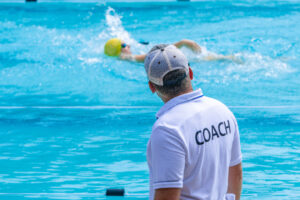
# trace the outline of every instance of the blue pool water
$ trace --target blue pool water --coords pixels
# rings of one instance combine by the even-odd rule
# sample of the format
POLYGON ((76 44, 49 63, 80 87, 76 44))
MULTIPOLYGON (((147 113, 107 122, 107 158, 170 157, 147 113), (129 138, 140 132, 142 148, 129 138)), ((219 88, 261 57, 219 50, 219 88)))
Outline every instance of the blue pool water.
POLYGON ((244 181, 242 199, 251 200, 284 199, 293 200, 300 199, 300 71, 300 23, 300 1, 206 1, 186 3, 169 2, 165 3, 40 3, 36 4, 10 3, 0 3, 0 188, 0 200, 19 199, 104 199, 105 189, 109 187, 124 187, 126 191, 125 199, 146 199, 148 195, 148 175, 145 151, 155 114, 162 105, 161 101, 149 91, 145 73, 142 64, 126 62, 107 57, 102 52, 106 40, 112 37, 119 37, 127 41, 132 46, 134 53, 145 53, 156 43, 170 43, 186 38, 195 40, 202 46, 206 53, 232 54, 243 60, 242 64, 230 62, 208 62, 186 49, 182 49, 190 60, 195 76, 193 84, 194 88, 201 87, 205 95, 219 99, 230 107, 237 117, 240 128, 243 157, 244 181), (151 42, 149 46, 139 45, 138 40, 145 40, 151 42))

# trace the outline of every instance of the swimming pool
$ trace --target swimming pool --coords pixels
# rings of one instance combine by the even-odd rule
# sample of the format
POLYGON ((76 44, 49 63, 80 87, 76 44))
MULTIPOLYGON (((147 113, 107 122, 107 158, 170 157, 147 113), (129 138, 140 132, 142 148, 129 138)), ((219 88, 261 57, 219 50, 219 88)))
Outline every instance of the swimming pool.
POLYGON ((0 144, 0 199, 104 199, 105 189, 109 187, 124 187, 126 191, 125 199, 146 199, 148 194, 148 174, 146 162, 146 145, 156 113, 163 103, 148 90, 145 72, 142 64, 126 62, 106 57, 102 52, 106 40, 112 37, 120 37, 130 43, 136 53, 145 53, 156 43, 171 43, 184 38, 194 39, 208 51, 221 54, 233 54, 244 60, 243 64, 228 62, 207 62, 185 49, 194 72, 194 88, 201 87, 205 95, 219 99, 230 107, 238 119, 241 135, 244 169, 243 199, 300 199, 300 163, 299 159, 300 111, 299 51, 300 47, 300 3, 296 1, 203 1, 183 3, 170 2, 164 3, 39 3, 35 4, 5 3, 0 4, 0 144), (140 45, 138 40, 150 41, 150 46, 140 45))

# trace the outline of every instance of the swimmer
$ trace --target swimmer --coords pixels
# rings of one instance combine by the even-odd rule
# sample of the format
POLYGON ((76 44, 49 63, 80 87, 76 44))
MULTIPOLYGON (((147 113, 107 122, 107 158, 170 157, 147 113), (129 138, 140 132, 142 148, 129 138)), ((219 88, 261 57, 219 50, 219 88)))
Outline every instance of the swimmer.
MULTIPOLYGON (((136 55, 132 54, 130 47, 127 43, 117 38, 113 38, 113 39, 108 40, 104 48, 104 53, 109 56, 113 56, 118 57, 122 60, 134 61, 139 62, 144 62, 144 60, 146 56, 145 54, 140 55, 136 55)), ((197 54, 201 54, 202 50, 200 46, 195 41, 186 39, 184 39, 172 44, 178 48, 185 47, 197 54)), ((204 56, 202 60, 209 61, 230 60, 236 62, 240 62, 240 60, 236 58, 236 57, 232 55, 227 55, 229 56, 214 54, 209 54, 211 55, 204 56)))

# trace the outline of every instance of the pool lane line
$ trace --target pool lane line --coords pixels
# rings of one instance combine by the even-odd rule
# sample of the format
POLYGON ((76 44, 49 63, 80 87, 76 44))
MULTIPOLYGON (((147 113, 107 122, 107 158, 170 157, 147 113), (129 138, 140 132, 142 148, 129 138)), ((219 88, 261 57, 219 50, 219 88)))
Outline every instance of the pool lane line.
POLYGON ((0 106, 0 109, 4 109, 2 110, 9 109, 88 109, 94 110, 101 109, 143 109, 156 108, 160 108, 157 106, 0 106))
MULTIPOLYGON (((40 196, 66 196, 77 195, 83 197, 94 197, 105 196, 105 192, 101 193, 86 193, 82 192, 84 193, 0 193, 0 196, 5 196, 3 195, 12 196, 25 196, 29 195, 40 196)), ((148 193, 127 193, 127 191, 124 195, 124 196, 129 197, 133 197, 133 196, 137 197, 148 196, 148 193)))
POLYGON ((294 108, 300 108, 300 105, 291 105, 293 106, 284 105, 280 106, 280 105, 278 106, 227 106, 230 108, 244 108, 248 109, 257 108, 264 108, 271 109, 275 108, 275 109, 279 108, 279 109, 294 108))
MULTIPOLYGON (((92 110, 111 109, 158 109, 162 106, 0 106, 0 109, 3 110, 22 109, 71 109, 92 110)), ((286 105, 279 106, 281 105, 277 106, 227 106, 230 108, 234 108, 251 109, 255 109, 259 108, 264 109, 283 109, 300 108, 300 105, 294 105, 290 106, 286 105)))

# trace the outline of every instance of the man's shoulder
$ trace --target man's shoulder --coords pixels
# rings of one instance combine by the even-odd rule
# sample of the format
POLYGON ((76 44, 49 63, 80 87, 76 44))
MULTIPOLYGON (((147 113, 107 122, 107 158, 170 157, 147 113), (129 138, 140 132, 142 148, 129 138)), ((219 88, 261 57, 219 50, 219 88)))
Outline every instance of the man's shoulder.
POLYGON ((218 105, 227 107, 224 103, 217 99, 211 97, 205 96, 203 96, 203 101, 207 102, 206 103, 218 105))
POLYGON ((213 106, 214 105, 217 109, 218 111, 224 113, 222 114, 228 115, 233 118, 235 118, 233 113, 227 105, 226 105, 222 102, 218 100, 213 98, 207 97, 208 98, 208 102, 209 100, 213 106))
POLYGON ((182 143, 181 139, 182 139, 181 133, 177 126, 176 128, 170 124, 166 123, 162 123, 160 120, 153 125, 151 134, 150 139, 153 143, 154 140, 154 142, 166 145, 172 143, 177 142, 182 143))
POLYGON ((152 132, 162 131, 167 132, 176 130, 176 127, 172 125, 173 124, 169 122, 172 121, 164 118, 165 115, 161 116, 163 117, 157 119, 153 125, 152 128, 152 132))
POLYGON ((188 118, 196 113, 200 113, 211 112, 212 109, 222 111, 228 111, 230 112, 227 106, 220 101, 210 97, 204 96, 200 98, 179 104, 173 107, 162 114, 156 121, 153 126, 154 127, 161 126, 165 126, 173 124, 179 125, 185 118, 188 118))
POLYGON ((165 120, 170 118, 170 116, 174 116, 178 114, 182 116, 183 115, 186 113, 195 112, 204 112, 209 111, 214 108, 229 110, 229 108, 222 102, 221 101, 211 97, 205 96, 201 97, 201 98, 186 102, 175 106, 167 112, 166 111, 165 115, 160 119, 165 120))

